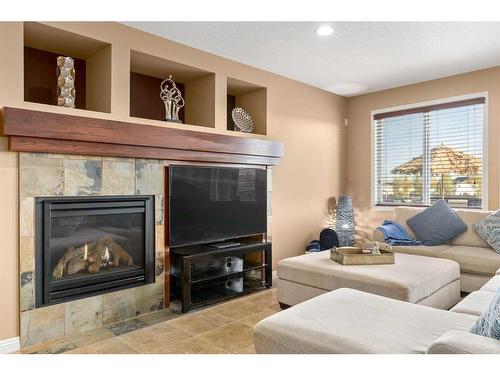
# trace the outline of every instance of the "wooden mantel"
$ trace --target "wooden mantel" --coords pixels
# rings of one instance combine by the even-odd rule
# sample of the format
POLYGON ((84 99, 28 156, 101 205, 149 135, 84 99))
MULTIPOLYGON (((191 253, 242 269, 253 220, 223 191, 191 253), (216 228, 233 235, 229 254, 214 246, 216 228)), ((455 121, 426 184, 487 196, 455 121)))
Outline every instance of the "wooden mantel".
POLYGON ((194 131, 190 130, 147 125, 38 111, 8 107, 3 107, 1 120, 2 135, 9 137, 9 150, 23 152, 35 152, 100 156, 144 158, 184 161, 266 165, 276 165, 283 154, 283 143, 268 140, 194 131))

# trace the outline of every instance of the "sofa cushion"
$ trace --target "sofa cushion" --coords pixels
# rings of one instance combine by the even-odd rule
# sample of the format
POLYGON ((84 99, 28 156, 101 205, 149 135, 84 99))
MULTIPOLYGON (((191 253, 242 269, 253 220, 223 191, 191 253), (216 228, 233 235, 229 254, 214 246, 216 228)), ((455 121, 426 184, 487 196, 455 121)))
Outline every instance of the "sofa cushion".
POLYGON ((437 257, 438 254, 446 249, 450 248, 450 245, 440 245, 436 246, 392 246, 392 251, 398 253, 402 253, 416 255, 431 257, 437 257))
POLYGON ((259 322, 254 329, 255 348, 258 353, 394 353, 424 353, 430 344, 447 331, 453 330, 468 331, 477 318, 471 315, 456 313, 403 302, 351 289, 339 289, 314 298, 273 315, 259 322))
POLYGON ((343 266, 330 259, 330 251, 307 254, 282 260, 278 263, 277 272, 279 278, 296 283, 328 291, 346 287, 405 301, 416 303, 456 280, 460 277, 458 264, 448 260, 404 254, 395 254, 395 264, 369 265, 357 265, 343 266))
POLYGON ((483 336, 500 340, 500 288, 496 293, 489 306, 481 315, 472 328, 470 332, 476 334, 483 336))
POLYGON ((500 354, 500 344, 497 340, 473 334, 469 332, 457 331, 449 331, 442 336, 431 345, 427 350, 427 354, 500 354))
POLYGON ((489 276, 493 276, 500 265, 500 255, 491 249, 489 248, 463 246, 451 246, 451 247, 441 252, 437 255, 440 258, 450 259, 459 263, 461 272, 489 276))
POLYGON ((411 238, 415 239, 416 238, 415 234, 409 226, 408 227, 407 221, 418 213, 422 212, 425 208, 413 207, 395 207, 393 214, 393 220, 398 223, 402 225, 411 238))
POLYGON ((467 230, 467 226, 448 205, 445 200, 438 200, 435 204, 427 208, 413 217, 407 220, 408 225, 416 235, 416 239, 420 241, 427 246, 431 246, 440 245, 446 243, 455 237, 467 230))
POLYGON ((500 287, 500 275, 497 275, 492 278, 485 284, 479 289, 482 291, 483 291, 495 293, 500 287))
POLYGON ((500 210, 484 218, 478 223, 473 225, 473 228, 481 238, 499 254, 500 254, 500 210))
POLYGON ((468 209, 455 209, 456 214, 464 221, 468 228, 467 231, 452 239, 450 243, 453 245, 469 246, 482 247, 490 247, 478 234, 473 228, 473 225, 479 223, 482 219, 486 217, 492 213, 492 211, 487 211, 468 209))
POLYGON ((468 273, 461 272, 460 277, 461 291, 469 293, 479 290, 491 279, 492 275, 483 275, 468 273))
POLYGON ((495 296, 495 293, 484 291, 475 291, 466 296, 463 300, 453 307, 450 311, 452 311, 460 313, 464 313, 472 315, 480 316, 483 312, 487 310, 492 300, 495 296))

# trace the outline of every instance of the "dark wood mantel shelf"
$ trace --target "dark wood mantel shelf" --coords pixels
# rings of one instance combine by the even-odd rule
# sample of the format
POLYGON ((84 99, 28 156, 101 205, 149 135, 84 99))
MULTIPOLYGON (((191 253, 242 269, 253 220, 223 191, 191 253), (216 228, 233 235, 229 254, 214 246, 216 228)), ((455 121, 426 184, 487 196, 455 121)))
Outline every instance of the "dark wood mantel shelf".
POLYGON ((9 137, 9 150, 23 152, 35 152, 100 156, 147 158, 181 161, 228 163, 262 165, 276 165, 283 154, 283 143, 263 139, 251 138, 148 125, 46 112, 14 108, 4 106, 1 119, 2 135, 9 137))

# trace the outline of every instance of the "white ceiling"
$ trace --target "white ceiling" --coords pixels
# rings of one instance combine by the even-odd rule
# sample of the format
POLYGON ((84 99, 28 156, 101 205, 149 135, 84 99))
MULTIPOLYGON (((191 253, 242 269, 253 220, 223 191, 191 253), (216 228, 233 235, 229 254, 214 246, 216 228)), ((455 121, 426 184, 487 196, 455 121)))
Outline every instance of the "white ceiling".
POLYGON ((131 26, 178 42, 315 86, 341 95, 352 96, 480 69, 500 65, 500 22, 293 22, 126 22, 131 26), (334 35, 319 38, 314 31, 321 24, 330 24, 334 29, 334 35))

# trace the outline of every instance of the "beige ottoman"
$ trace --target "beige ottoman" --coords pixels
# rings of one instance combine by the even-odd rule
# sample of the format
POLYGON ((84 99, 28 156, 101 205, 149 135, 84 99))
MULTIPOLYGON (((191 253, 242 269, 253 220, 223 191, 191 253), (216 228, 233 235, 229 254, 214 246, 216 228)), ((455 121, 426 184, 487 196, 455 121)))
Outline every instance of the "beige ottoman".
POLYGON ((407 302, 443 309, 449 309, 460 301, 460 272, 458 263, 447 259, 434 258, 404 254, 395 254, 395 264, 383 265, 361 265, 343 266, 331 260, 329 250, 285 259, 279 262, 277 271, 278 275, 277 287, 278 291, 278 301, 285 306, 292 306, 327 292, 342 288, 350 288, 407 302))
MULTIPOLYGON (((430 346, 445 334, 456 332, 465 336, 461 342, 465 341, 467 346, 477 346, 476 353, 500 352, 498 341, 477 335, 473 335, 468 332, 477 320, 477 316, 441 310, 415 304, 411 304, 350 289, 341 288, 332 292, 327 293, 275 314, 259 322, 254 328, 254 342, 256 352, 264 354, 293 353, 302 353, 317 354, 321 353, 356 354, 378 353, 383 354, 409 354, 426 353, 430 346), (477 339, 491 341, 485 345, 477 345, 477 339)), ((458 353, 463 345, 458 347, 458 353)))

